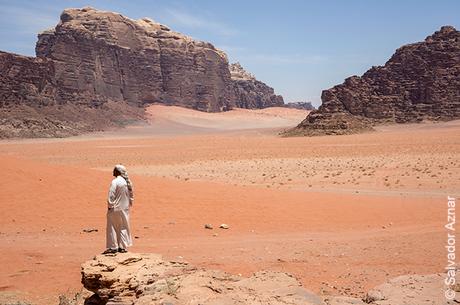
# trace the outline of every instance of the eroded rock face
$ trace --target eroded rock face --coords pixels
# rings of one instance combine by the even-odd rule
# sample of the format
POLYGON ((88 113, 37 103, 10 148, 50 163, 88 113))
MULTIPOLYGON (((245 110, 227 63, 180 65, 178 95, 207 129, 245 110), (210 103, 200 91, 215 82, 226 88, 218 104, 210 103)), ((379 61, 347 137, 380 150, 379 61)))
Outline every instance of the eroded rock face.
POLYGON ((54 66, 53 62, 46 59, 38 58, 34 58, 3 52, 0 51, 0 107, 2 108, 18 104, 41 107, 55 104, 56 84, 54 78, 54 66))
POLYGON ((67 9, 62 13, 60 21, 56 28, 39 34, 36 51, 38 57, 51 59, 55 62, 56 80, 59 89, 57 99, 66 101, 89 100, 89 97, 98 96, 115 100, 124 100, 129 103, 141 105, 147 103, 158 102, 183 106, 205 111, 221 111, 231 107, 232 99, 230 76, 226 55, 209 43, 194 40, 149 19, 133 20, 116 13, 100 11, 90 8, 67 9))
POLYGON ((321 298, 301 287, 300 283, 293 277, 285 273, 260 271, 249 278, 238 277, 221 271, 205 270, 194 267, 185 262, 165 261, 157 254, 140 254, 126 253, 113 256, 106 256, 100 255, 82 265, 82 282, 85 288, 97 294, 100 299, 108 304, 133 304, 137 305, 160 304, 217 304, 221 305, 244 304, 267 304, 324 305, 321 298))
POLYGON ((0 123, 0 137, 26 136, 62 136, 102 129, 109 126, 118 126, 130 121, 140 119, 145 104, 156 103, 180 106, 210 112, 226 111, 234 107, 259 108, 282 104, 282 97, 274 95, 273 89, 254 79, 232 79, 226 54, 209 43, 195 40, 185 35, 172 31, 167 27, 147 18, 133 20, 116 13, 101 11, 91 8, 65 9, 56 28, 39 33, 35 58, 0 52, 0 123), (86 114, 74 116, 66 113, 64 108, 70 108, 70 113, 86 114), (99 111, 100 120, 93 113, 99 111))
POLYGON ((100 300, 93 304, 122 305, 126 304, 141 305, 166 304, 176 305, 183 304, 211 304, 220 305, 253 304, 275 305, 282 304, 305 305, 363 305, 367 304, 380 305, 423 305, 456 304, 458 299, 447 301, 444 296, 445 289, 444 284, 445 274, 419 275, 412 275, 402 276, 392 279, 368 292, 363 300, 346 296, 319 296, 303 288, 297 279, 286 273, 267 271, 260 271, 247 278, 233 275, 220 271, 197 268, 183 261, 164 261, 160 255, 154 254, 145 254, 126 253, 110 256, 100 255, 82 265, 82 282, 85 288, 95 293, 91 300, 100 300))
POLYGON ((141 108, 130 105, 123 101, 119 102, 95 97, 88 99, 78 100, 72 103, 56 98, 60 90, 54 77, 55 73, 55 62, 46 58, 33 58, 4 52, 0 52, 0 138, 5 137, 60 137, 78 134, 82 132, 100 130, 107 127, 124 125, 142 118, 144 112, 141 108))
POLYGON ((373 125, 390 122, 402 123, 417 122, 424 120, 450 120, 460 118, 460 32, 449 26, 445 26, 422 42, 406 45, 400 48, 396 52, 384 66, 371 68, 362 77, 354 76, 346 79, 344 83, 322 92, 322 104, 317 111, 313 111, 293 132, 307 135, 324 134, 345 134, 371 129, 373 125))
POLYGON ((245 71, 239 63, 229 65, 235 98, 236 107, 252 109, 254 108, 279 107, 285 105, 282 96, 274 94, 274 89, 268 86, 264 83, 256 79, 255 76, 245 71))

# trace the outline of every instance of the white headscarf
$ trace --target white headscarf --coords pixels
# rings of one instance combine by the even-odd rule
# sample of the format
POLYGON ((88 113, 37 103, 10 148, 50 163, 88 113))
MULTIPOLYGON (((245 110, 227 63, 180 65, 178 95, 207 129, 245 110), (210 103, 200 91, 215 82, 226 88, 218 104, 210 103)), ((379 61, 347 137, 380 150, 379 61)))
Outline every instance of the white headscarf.
POLYGON ((134 199, 132 182, 131 181, 129 178, 128 173, 126 167, 120 164, 116 164, 115 168, 125 180, 126 181, 130 196, 130 201, 131 203, 134 199))

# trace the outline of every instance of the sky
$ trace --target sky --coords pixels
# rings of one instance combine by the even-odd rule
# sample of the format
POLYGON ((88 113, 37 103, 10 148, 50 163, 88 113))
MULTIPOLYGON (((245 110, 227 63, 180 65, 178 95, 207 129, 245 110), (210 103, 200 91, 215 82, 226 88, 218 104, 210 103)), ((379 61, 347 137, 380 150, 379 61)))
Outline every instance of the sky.
POLYGON ((227 53, 230 62, 240 62, 244 68, 269 85, 288 102, 308 101, 319 107, 322 91, 342 82, 351 75, 361 75, 372 66, 383 65, 391 56, 397 48, 405 44, 421 41, 444 25, 451 25, 460 30, 460 0, 441 0, 437 1, 419 0, 324 0, 320 1, 298 0, 273 1, 269 0, 234 0, 230 1, 208 0, 171 1, 139 0, 122 1, 112 0, 83 1, 77 0, 20 0, 12 1, 0 0, 0 50, 34 57, 38 32, 54 27, 58 23, 60 14, 64 8, 91 6, 98 9, 118 12, 133 19, 148 17, 196 39, 210 42, 227 53))

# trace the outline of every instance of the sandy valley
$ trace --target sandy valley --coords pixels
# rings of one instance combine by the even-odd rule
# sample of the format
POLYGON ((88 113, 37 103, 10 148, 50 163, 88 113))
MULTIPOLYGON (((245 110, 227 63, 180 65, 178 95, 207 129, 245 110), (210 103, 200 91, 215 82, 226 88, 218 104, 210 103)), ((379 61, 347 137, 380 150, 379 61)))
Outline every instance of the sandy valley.
POLYGON ((460 121, 384 126, 376 131, 357 135, 283 138, 277 132, 294 125, 306 115, 306 111, 283 108, 269 108, 262 110, 241 110, 212 114, 174 107, 153 106, 147 110, 151 115, 149 123, 112 131, 62 139, 3 140, 0 144, 0 161, 3 172, 0 201, 6 203, 0 223, 1 258, 0 289, 4 297, 16 295, 40 304, 57 303, 58 294, 72 294, 80 289, 80 264, 104 250, 106 195, 113 165, 120 162, 126 165, 134 183, 136 199, 132 217, 135 237, 134 252, 156 252, 169 258, 184 259, 198 265, 245 275, 263 269, 287 271, 298 277, 304 286, 316 292, 357 296, 390 278, 404 274, 424 274, 442 272, 445 264, 445 231, 447 195, 460 195, 460 121), (217 229, 222 222, 230 225, 230 230, 217 229), (215 225, 213 230, 203 229, 206 222, 215 225), (97 232, 85 233, 84 229, 97 229, 97 232))

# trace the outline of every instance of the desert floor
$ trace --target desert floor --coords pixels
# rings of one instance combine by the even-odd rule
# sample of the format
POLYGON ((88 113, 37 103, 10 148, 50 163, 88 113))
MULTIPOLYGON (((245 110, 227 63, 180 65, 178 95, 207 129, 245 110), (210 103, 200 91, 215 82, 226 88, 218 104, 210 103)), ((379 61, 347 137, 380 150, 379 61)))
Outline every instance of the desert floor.
POLYGON ((0 200, 3 209, 0 220, 0 295, 19 297, 41 304, 57 304, 58 294, 72 294, 80 289, 80 264, 105 249, 106 196, 114 163, 122 163, 127 166, 134 184, 136 200, 131 214, 135 238, 132 252, 156 252, 173 259, 183 259, 200 266, 224 270, 245 275, 264 269, 290 272, 300 279, 307 289, 327 294, 362 295, 369 289, 395 276, 414 273, 421 274, 442 272, 447 263, 446 249, 447 196, 460 196, 460 121, 379 127, 378 131, 359 135, 341 136, 281 138, 276 133, 301 121, 306 116, 306 111, 278 108, 253 111, 239 110, 216 114, 206 114, 175 107, 152 106, 150 123, 112 131, 64 139, 7 140, 0 142, 0 162, 2 173, 0 200), (231 229, 223 230, 218 228, 221 223, 227 223, 231 229), (203 229, 206 223, 215 225, 213 230, 203 229), (82 231, 93 227, 99 231, 88 233, 82 231))

